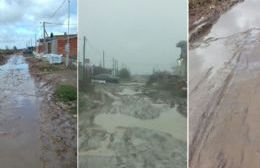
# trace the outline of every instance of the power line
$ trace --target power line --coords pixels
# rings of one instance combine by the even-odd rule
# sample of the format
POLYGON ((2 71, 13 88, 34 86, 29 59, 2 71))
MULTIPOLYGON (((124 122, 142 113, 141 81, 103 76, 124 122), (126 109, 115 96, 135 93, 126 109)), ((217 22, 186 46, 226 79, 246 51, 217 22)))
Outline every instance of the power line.
POLYGON ((102 55, 103 51, 100 50, 95 47, 94 46, 90 40, 86 37, 87 41, 88 41, 87 45, 93 50, 97 53, 101 55, 102 55))
POLYGON ((50 18, 53 18, 61 8, 64 4, 65 4, 66 0, 64 0, 61 4, 56 10, 53 14, 53 16, 52 14, 50 18))

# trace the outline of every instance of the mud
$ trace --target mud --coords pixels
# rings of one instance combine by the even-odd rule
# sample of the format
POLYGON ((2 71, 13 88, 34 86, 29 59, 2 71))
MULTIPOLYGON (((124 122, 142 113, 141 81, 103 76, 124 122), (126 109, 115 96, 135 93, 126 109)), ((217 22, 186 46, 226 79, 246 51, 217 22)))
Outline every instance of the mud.
POLYGON ((65 168, 77 168, 77 133, 76 114, 72 112, 72 108, 76 108, 76 101, 72 102, 66 103, 56 100, 54 93, 56 87, 61 84, 68 84, 76 86, 77 81, 76 74, 76 70, 67 69, 62 65, 51 65, 44 61, 31 57, 27 57, 27 60, 30 64, 30 71, 36 82, 37 92, 43 99, 41 103, 40 110, 40 129, 41 133, 40 137, 41 143, 41 160, 44 168, 60 167, 65 168))
POLYGON ((29 72, 29 68, 28 64, 25 60, 25 58, 20 55, 12 55, 7 61, 5 65, 0 66, 0 89, 1 91, 0 98, 0 159, 1 167, 25 168, 32 167, 40 167, 42 166, 40 158, 41 153, 40 150, 41 143, 40 142, 40 105, 42 100, 37 94, 37 89, 34 80, 29 72))
POLYGON ((259 144, 260 140, 259 131, 260 125, 259 106, 258 99, 259 101, 260 63, 259 54, 260 38, 259 19, 258 8, 260 1, 248 0, 236 6, 222 16, 212 28, 210 33, 204 37, 202 42, 197 42, 196 47, 190 50, 190 129, 190 168, 227 167, 232 168, 257 167, 260 165, 259 144))
POLYGON ((59 167, 70 168, 76 167, 76 119, 70 111, 70 105, 59 102, 54 99, 53 92, 56 85, 60 83, 70 83, 74 81, 74 85, 76 85, 76 72, 71 71, 64 74, 64 70, 60 71, 46 73, 40 70, 41 65, 36 63, 40 61, 33 58, 26 58, 21 55, 11 55, 5 64, 0 67, 0 88, 1 92, 0 97, 0 151, 1 149, 0 159, 1 167, 24 168, 32 167, 47 168, 59 167))
POLYGON ((80 167, 85 168, 89 167, 94 168, 127 168, 131 167, 136 168, 153 167, 157 168, 162 167, 166 168, 179 167, 186 167, 186 118, 178 112, 175 107, 171 107, 169 104, 162 102, 155 102, 150 98, 144 95, 143 90, 144 85, 132 83, 127 84, 126 83, 118 85, 97 85, 95 95, 82 95, 83 99, 83 103, 87 101, 87 107, 83 110, 79 109, 80 114, 79 121, 79 144, 80 156, 79 154, 80 167))
POLYGON ((192 43, 200 40, 201 38, 209 33, 212 27, 217 21, 220 17, 220 16, 231 8, 235 5, 240 2, 242 2, 245 0, 229 0, 219 1, 217 0, 200 2, 200 0, 195 0, 189 3, 189 41, 192 43))

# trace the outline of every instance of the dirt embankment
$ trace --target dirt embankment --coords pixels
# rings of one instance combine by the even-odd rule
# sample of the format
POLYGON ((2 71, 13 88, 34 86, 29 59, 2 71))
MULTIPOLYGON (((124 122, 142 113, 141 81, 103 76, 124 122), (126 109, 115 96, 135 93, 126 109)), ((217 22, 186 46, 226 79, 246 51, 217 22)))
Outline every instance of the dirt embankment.
POLYGON ((210 0, 212 1, 206 0, 190 0, 189 3, 189 30, 190 34, 189 41, 193 42, 199 39, 203 36, 207 34, 210 30, 213 24, 218 20, 221 15, 233 6, 238 3, 243 1, 245 0, 210 0))
POLYGON ((64 67, 64 65, 51 65, 44 61, 31 57, 27 57, 27 61, 29 62, 31 75, 35 78, 38 90, 38 94, 43 98, 40 115, 41 129, 41 152, 42 150, 41 158, 44 168, 60 167, 69 168, 77 168, 77 142, 76 105, 76 101, 64 102, 57 100, 55 94, 55 90, 59 85, 64 84, 75 86, 77 85, 76 70, 69 70, 64 67))

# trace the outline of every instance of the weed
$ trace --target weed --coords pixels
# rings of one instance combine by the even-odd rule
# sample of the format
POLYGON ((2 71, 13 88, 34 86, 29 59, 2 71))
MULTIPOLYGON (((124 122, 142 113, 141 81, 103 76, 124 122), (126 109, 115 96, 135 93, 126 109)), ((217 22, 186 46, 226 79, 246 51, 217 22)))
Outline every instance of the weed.
POLYGON ((67 102, 76 100, 77 98, 77 90, 74 86, 68 85, 59 85, 56 90, 55 92, 55 96, 61 101, 67 102))

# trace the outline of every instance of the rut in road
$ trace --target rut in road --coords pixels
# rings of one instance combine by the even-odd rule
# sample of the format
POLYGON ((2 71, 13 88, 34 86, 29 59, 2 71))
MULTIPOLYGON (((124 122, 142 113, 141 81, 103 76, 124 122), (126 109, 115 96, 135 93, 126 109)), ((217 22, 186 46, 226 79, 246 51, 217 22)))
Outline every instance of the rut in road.
POLYGON ((19 55, 12 55, 10 57, 5 65, 0 66, 0 85, 1 87, 0 102, 0 159, 1 167, 17 167, 21 168, 36 167, 41 167, 40 154, 40 131, 39 116, 40 98, 36 96, 36 88, 33 80, 29 72, 29 68, 28 64, 23 56, 19 55))
POLYGON ((258 101, 260 97, 260 62, 259 53, 260 41, 259 20, 256 20, 260 15, 256 6, 260 5, 259 1, 248 0, 236 6, 226 13, 220 19, 212 28, 211 32, 204 38, 203 42, 199 42, 194 45, 195 47, 190 50, 190 91, 190 130, 190 168, 205 168, 212 167, 221 168, 228 167, 232 168, 247 167, 258 167, 260 164, 260 157, 259 153, 260 149, 260 134, 259 130, 260 126, 260 116, 259 111, 260 107, 258 101))

